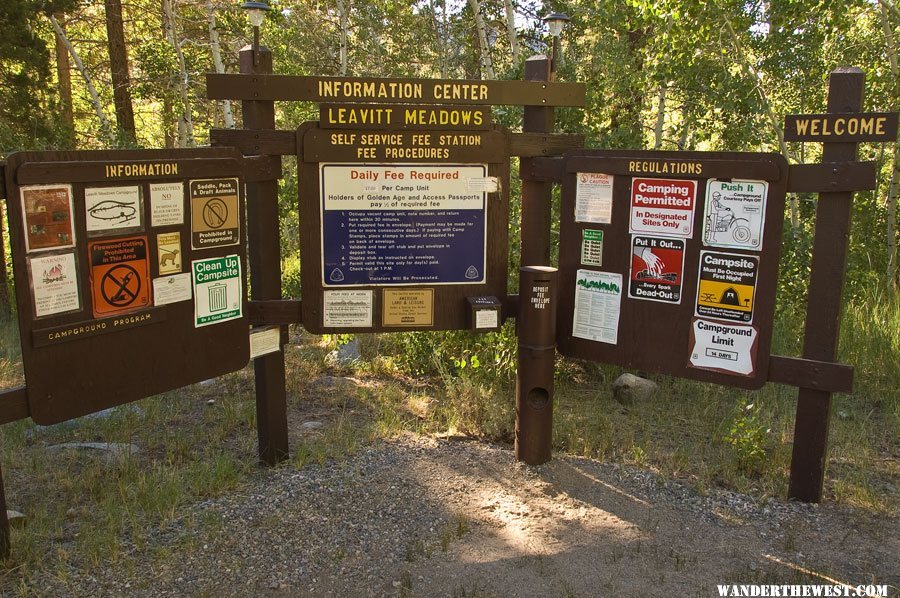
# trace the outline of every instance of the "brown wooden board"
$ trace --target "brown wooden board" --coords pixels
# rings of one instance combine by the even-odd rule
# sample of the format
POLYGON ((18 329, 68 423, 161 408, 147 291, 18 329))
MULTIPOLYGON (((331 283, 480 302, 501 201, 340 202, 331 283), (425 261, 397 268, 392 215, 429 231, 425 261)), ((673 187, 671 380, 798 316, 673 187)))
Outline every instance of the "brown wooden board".
POLYGON ((250 74, 206 74, 208 99, 305 101, 338 103, 353 102, 435 104, 493 105, 585 106, 585 85, 580 83, 521 81, 357 78, 353 77, 327 77, 250 74))
POLYGON ((405 128, 417 130, 487 130, 491 128, 491 108, 479 106, 437 105, 424 105, 406 104, 400 105, 378 104, 329 104, 325 103, 320 105, 320 127, 327 129, 392 129, 405 128))
MULTIPOLYGON (((241 179, 242 157, 232 148, 19 153, 9 156, 6 179, 19 321, 29 412, 35 422, 49 425, 241 369, 249 361, 243 185, 239 183, 240 244, 197 250, 191 248, 191 212, 190 181, 201 179, 241 179), (26 251, 20 187, 47 184, 72 188, 74 235, 72 246, 26 251), (216 314, 204 317, 205 326, 195 327, 194 292, 191 283, 193 261, 235 255, 240 266, 242 295, 228 301, 230 313, 240 306, 241 316, 218 323, 216 314), (170 279, 181 273, 178 281, 190 285, 190 299, 160 305, 166 292, 179 287, 170 279), (171 273, 163 279, 170 286, 157 292, 152 280, 161 277, 161 271, 171 273), (57 258, 63 261, 61 267, 49 264, 57 258), (38 280, 38 290, 32 288, 32 280, 38 280)), ((36 213, 40 206, 26 208, 36 213)))
POLYGON ((898 113, 845 113, 790 115, 785 116, 784 137, 785 141, 842 142, 894 142, 897 136, 898 126, 898 113))
MULTIPOLYGON (((490 154, 455 156, 456 160, 395 160, 389 163, 354 160, 321 163, 307 160, 301 161, 299 177, 302 267, 302 314, 304 327, 315 334, 355 332, 468 329, 469 297, 491 296, 503 299, 507 294, 509 173, 508 143, 493 142, 490 154), (454 283, 414 281, 402 284, 392 276, 381 277, 365 270, 343 268, 339 278, 330 266, 326 284, 324 249, 336 237, 330 224, 333 214, 326 219, 321 181, 342 181, 352 172, 383 171, 387 168, 402 173, 407 178, 391 181, 390 186, 401 184, 431 189, 429 181, 409 181, 410 173, 429 169, 455 171, 481 177, 496 177, 499 181, 499 192, 486 192, 485 239, 484 262, 471 271, 473 282, 466 282, 470 270, 459 255, 445 255, 434 260, 424 258, 437 250, 419 247, 401 248, 402 259, 391 249, 383 249, 392 242, 384 231, 400 232, 397 222, 382 220, 375 224, 375 216, 411 218, 415 226, 421 224, 409 209, 398 207, 374 215, 352 207, 354 224, 357 233, 378 235, 378 240, 354 241, 356 249, 371 252, 361 260, 373 260, 376 253, 392 254, 387 259, 399 268, 401 261, 425 260, 438 269, 461 266, 454 283), (352 277, 359 277, 360 283, 351 283, 352 277), (372 315, 366 322, 366 311, 372 315)), ((313 122, 299 128, 300 147, 306 147, 313 155, 325 155, 311 139, 324 140, 324 132, 313 122)), ((381 189, 383 180, 372 181, 372 195, 390 197, 392 192, 381 189)), ((505 139, 505 132, 498 129, 482 134, 495 138, 505 139)), ((434 244, 441 245, 443 241, 435 237, 434 244)))
POLYGON ((388 130, 341 130, 316 128, 302 129, 302 141, 298 138, 297 148, 302 148, 302 160, 306 162, 355 162, 384 163, 436 162, 496 162, 499 156, 507 156, 509 152, 509 140, 507 135, 500 130, 480 131, 451 130, 443 131, 392 129, 388 130))
MULTIPOLYGON (((745 388, 758 388, 767 381, 788 165, 778 154, 579 150, 565 155, 561 212, 558 341, 561 354, 632 368, 745 388), (704 207, 707 189, 713 177, 720 182, 714 187, 719 190, 727 180, 760 180, 769 182, 765 208, 765 226, 761 237, 762 251, 708 246, 704 240, 704 207), (756 329, 754 367, 750 375, 690 367, 694 320, 701 320, 745 331, 744 317, 752 317, 752 327, 756 329), (687 238, 643 232, 629 233, 633 193, 640 193, 641 178, 650 197, 654 180, 657 186, 671 186, 687 195, 696 188, 693 220, 672 220, 692 230, 687 238), (621 276, 616 344, 586 339, 582 323, 579 337, 573 334, 573 318, 585 315, 587 291, 582 291, 582 304, 576 309, 576 288, 579 269, 591 273, 582 277, 581 289, 599 289, 615 278, 596 275, 598 271, 621 276), (715 290, 722 303, 737 289, 742 293, 748 281, 740 264, 752 264, 755 272, 752 307, 698 305, 701 252, 712 252, 715 259, 729 259, 736 265, 726 273, 734 278, 721 283, 704 274, 704 291, 715 290), (576 222, 576 191, 580 173, 612 174, 610 223, 576 222), (644 262, 635 257, 651 244, 666 266, 655 276, 641 276, 644 262), (665 284, 680 278, 680 302, 673 300, 672 287, 665 284), (711 310, 715 315, 695 316, 696 310, 711 310), (632 281, 633 262, 639 264, 632 281)), ((716 237, 731 243, 740 223, 729 222, 728 237, 716 237)), ((582 207, 587 206, 588 190, 601 187, 583 187, 582 207)), ((653 219, 648 226, 657 226, 661 220, 653 219)), ((599 184, 596 179, 584 179, 591 184, 599 184)), ((650 221, 638 219, 639 227, 650 221)), ((736 238, 748 238, 741 232, 736 238)), ((590 303, 599 312, 598 303, 590 303)))

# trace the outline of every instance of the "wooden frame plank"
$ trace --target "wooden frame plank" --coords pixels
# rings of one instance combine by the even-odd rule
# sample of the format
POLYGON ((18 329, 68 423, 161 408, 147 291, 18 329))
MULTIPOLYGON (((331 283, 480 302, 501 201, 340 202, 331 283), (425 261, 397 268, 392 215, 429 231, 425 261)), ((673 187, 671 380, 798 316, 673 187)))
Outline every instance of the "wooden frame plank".
POLYGON ((303 101, 337 103, 408 103, 425 104, 565 106, 584 107, 586 99, 585 84, 538 81, 510 80, 504 81, 484 80, 397 79, 276 75, 260 74, 206 74, 207 98, 215 100, 276 101, 303 101))
POLYGON ((269 130, 210 129, 210 145, 217 147, 221 146, 236 147, 244 156, 259 155, 296 155, 298 150, 297 145, 296 131, 269 130))
POLYGON ((248 313, 251 324, 255 326, 302 324, 302 301, 298 300, 253 300, 249 302, 248 313))
POLYGON ((560 156, 570 150, 584 148, 584 135, 577 135, 523 132, 525 133, 511 133, 510 138, 510 155, 526 158, 552 156, 560 156))
MULTIPOLYGON (((212 146, 236 147, 244 156, 263 155, 297 155, 301 148, 298 148, 296 132, 279 130, 258 130, 212 129, 210 133, 210 141, 212 146)), ((521 157, 540 157, 561 155, 569 150, 584 148, 584 136, 542 133, 510 133, 510 155, 521 157)), ((248 177, 252 174, 248 171, 248 177)))
POLYGON ((560 157, 547 157, 543 158, 535 158, 530 160, 520 168, 520 178, 524 181, 547 182, 552 182, 561 183, 564 175, 564 160, 560 157))
POLYGON ((789 166, 788 192, 845 192, 871 190, 876 188, 876 162, 856 162, 846 161, 814 164, 797 164, 789 166))
POLYGON ((771 356, 769 366, 768 381, 797 387, 836 393, 844 393, 848 394, 853 391, 854 371, 853 366, 801 358, 781 356, 771 356))
POLYGON ((13 389, 7 390, 0 392, 0 425, 18 421, 30 417, 26 387, 18 387, 13 389))

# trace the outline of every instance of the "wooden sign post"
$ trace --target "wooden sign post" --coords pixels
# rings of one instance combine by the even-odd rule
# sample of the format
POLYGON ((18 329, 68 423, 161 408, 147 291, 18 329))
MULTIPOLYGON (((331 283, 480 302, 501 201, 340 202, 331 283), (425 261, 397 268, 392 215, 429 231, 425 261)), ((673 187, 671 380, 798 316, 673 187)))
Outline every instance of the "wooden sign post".
MULTIPOLYGON (((816 221, 803 348, 803 358, 832 364, 836 360, 841 321, 842 297, 848 251, 853 189, 833 193, 825 183, 808 190, 820 191, 816 209, 816 221)), ((785 139, 823 142, 822 167, 836 171, 843 164, 856 162, 858 141, 895 141, 897 132, 897 114, 857 114, 861 110, 865 78, 859 68, 838 68, 830 74, 826 115, 794 116, 786 120, 785 139)), ((823 492, 832 396, 830 389, 810 388, 800 383, 796 417, 788 497, 806 502, 821 502, 823 492)))
MULTIPOLYGON (((247 184, 249 256, 251 279, 251 297, 252 301, 281 300, 281 269, 280 232, 278 210, 278 181, 281 163, 281 156, 265 156, 272 176, 247 184)), ((268 465, 273 465, 287 458, 289 450, 288 438, 284 355, 282 350, 259 357, 254 362, 259 460, 268 465)), ((242 107, 245 130, 262 131, 275 130, 275 109, 273 100, 243 100, 242 107)), ((244 47, 240 53, 241 73, 251 75, 272 73, 273 58, 268 48, 261 47, 255 52, 253 47, 244 47)), ((284 332, 280 344, 284 345, 284 332)))

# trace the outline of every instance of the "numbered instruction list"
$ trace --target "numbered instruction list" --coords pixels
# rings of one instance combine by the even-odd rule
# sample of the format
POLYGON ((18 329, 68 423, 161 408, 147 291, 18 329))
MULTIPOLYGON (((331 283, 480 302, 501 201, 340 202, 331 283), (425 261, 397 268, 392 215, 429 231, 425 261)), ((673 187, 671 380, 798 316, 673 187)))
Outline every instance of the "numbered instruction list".
POLYGON ((486 165, 376 165, 322 164, 321 171, 323 283, 327 286, 342 286, 380 284, 452 284, 485 282, 486 247, 486 165))

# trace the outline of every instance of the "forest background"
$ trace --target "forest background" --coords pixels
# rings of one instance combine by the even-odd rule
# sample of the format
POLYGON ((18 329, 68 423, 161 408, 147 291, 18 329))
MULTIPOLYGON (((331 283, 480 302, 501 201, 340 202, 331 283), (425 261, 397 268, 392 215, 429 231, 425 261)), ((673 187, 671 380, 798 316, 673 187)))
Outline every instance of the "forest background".
MULTIPOLYGON (((824 113, 828 74, 838 66, 859 66, 866 74, 865 111, 896 111, 900 105, 900 8, 891 0, 616 0, 540 2, 533 0, 278 0, 261 29, 262 43, 271 49, 278 74, 503 79, 521 79, 526 57, 549 53, 550 38, 540 17, 558 10, 573 18, 562 37, 557 78, 586 84, 586 108, 557 110, 557 131, 584 134, 588 147, 676 150, 775 151, 794 163, 817 163, 821 145, 785 142, 781 133, 785 114, 824 113)), ((3 0, 0 11, 0 153, 19 150, 190 147, 208 144, 209 128, 241 127, 240 105, 205 99, 205 72, 238 72, 238 51, 250 41, 251 31, 237 0, 3 0)), ((628 413, 604 413, 589 396, 565 393, 566 387, 593 386, 615 374, 611 368, 560 361, 558 373, 562 407, 555 432, 557 449, 648 464, 676 473, 777 494, 786 482, 796 390, 782 388, 755 395, 669 381, 666 396, 703 396, 702 402, 674 406, 665 400, 628 413), (673 428, 692 431, 694 441, 670 446, 673 428)), ((900 316, 897 214, 900 143, 861 144, 858 157, 877 164, 877 189, 855 195, 840 359, 857 367, 857 393, 837 401, 836 452, 851 465, 831 495, 896 512, 900 413, 900 316), (884 503, 884 483, 893 488, 893 498, 884 503)), ((508 324, 500 333, 478 336, 462 333, 412 333, 362 341, 390 359, 390 371, 407 376, 433 375, 446 383, 443 425, 502 439, 511 438, 510 384, 515 368, 515 334, 508 324)), ((799 356, 815 218, 816 194, 791 194, 786 209, 774 352, 799 356)), ((296 163, 287 157, 280 192, 284 296, 301 296, 296 163)), ((290 129, 319 116, 314 103, 277 103, 277 128, 290 129)), ((514 161, 511 217, 510 290, 516 290, 520 209, 514 161)), ((7 221, 3 225, 0 300, 10 296, 11 279, 7 221)), ((494 107, 494 121, 515 130, 521 127, 521 107, 494 107)), ((0 357, 15 361, 15 349, 4 346, 0 357)), ((15 333, 6 325, 4 345, 15 333)))

